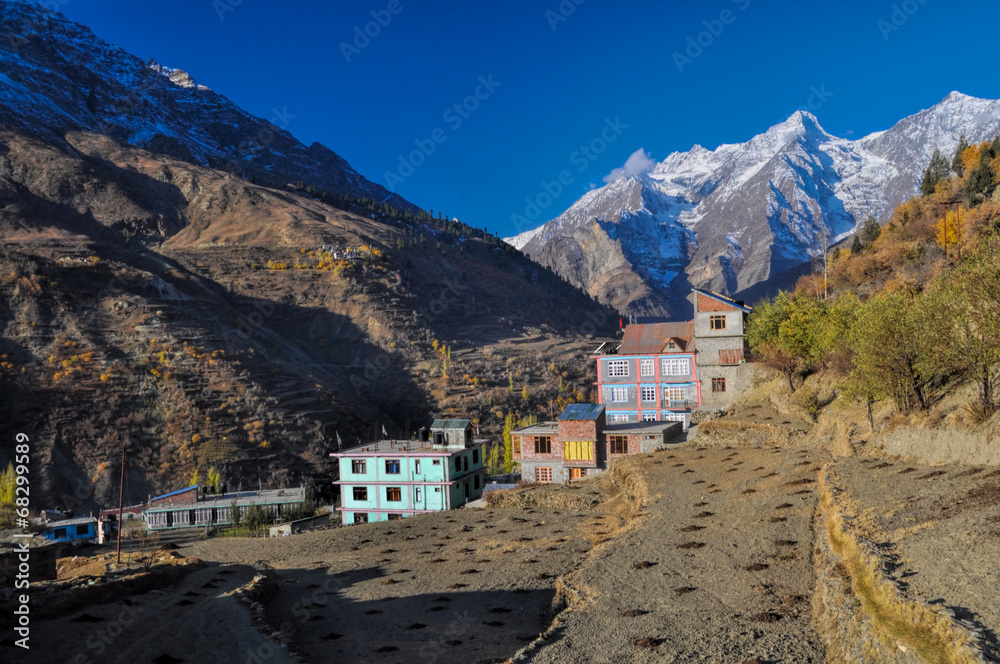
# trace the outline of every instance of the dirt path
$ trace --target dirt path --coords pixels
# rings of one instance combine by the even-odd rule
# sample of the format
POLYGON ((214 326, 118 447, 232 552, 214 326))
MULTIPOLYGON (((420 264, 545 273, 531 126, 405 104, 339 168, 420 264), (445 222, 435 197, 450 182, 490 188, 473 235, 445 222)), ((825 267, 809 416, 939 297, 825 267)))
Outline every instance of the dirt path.
POLYGON ((569 577, 569 585, 580 593, 581 601, 561 616, 561 624, 549 643, 527 657, 532 662, 770 662, 824 662, 824 648, 810 621, 809 600, 813 591, 811 518, 816 504, 815 480, 818 457, 811 452, 788 449, 698 449, 690 447, 633 459, 627 464, 645 480, 651 497, 644 513, 621 535, 595 548, 581 569, 569 577))

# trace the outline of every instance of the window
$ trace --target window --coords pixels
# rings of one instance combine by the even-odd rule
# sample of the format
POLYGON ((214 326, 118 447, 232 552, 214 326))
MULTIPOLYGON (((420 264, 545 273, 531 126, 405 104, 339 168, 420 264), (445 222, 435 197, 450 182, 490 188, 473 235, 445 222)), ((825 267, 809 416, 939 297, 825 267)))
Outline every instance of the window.
POLYGON ((84 536, 89 534, 89 525, 76 525, 76 535, 80 536, 84 536))
POLYGON ((354 524, 365 524, 369 522, 368 513, 354 513, 354 524))
POLYGON ((629 415, 622 413, 615 413, 611 415, 611 422, 629 422, 629 415))
POLYGON ((678 405, 686 400, 686 388, 683 386, 670 386, 665 389, 665 400, 670 406, 678 405))
POLYGON ((474 464, 478 463, 479 459, 479 453, 478 449, 474 449, 472 452, 472 463, 474 464))
POLYGON ((463 461, 463 471, 468 471, 469 469, 469 460, 468 456, 463 455, 462 459, 463 461))
POLYGON ((655 370, 654 360, 650 358, 651 359, 640 359, 640 375, 644 377, 650 377, 654 375, 654 368, 655 370))
POLYGON ((565 460, 578 461, 588 461, 593 460, 593 444, 588 441, 566 441, 564 444, 564 456, 565 460))
POLYGON ((666 346, 667 350, 669 350, 674 351, 678 349, 677 345, 673 339, 672 339, 670 340, 669 340, 666 346))
POLYGON ((432 465, 440 465, 441 463, 440 459, 435 459, 432 461, 432 465))
POLYGON ((650 403, 655 403, 656 399, 656 393, 655 386, 642 386, 641 389, 641 397, 643 402, 650 403))
POLYGON ((535 478, 536 482, 545 483, 551 483, 553 479, 552 467, 538 467, 535 471, 535 478))
POLYGON ((551 436, 537 436, 535 439, 535 448, 536 454, 551 454, 551 436))
POLYGON ((420 465, 420 460, 418 459, 414 461, 414 473, 416 474, 420 474, 421 470, 420 465))
POLYGON ((366 460, 352 460, 351 465, 352 470, 352 474, 366 474, 366 460))
POLYGON ((420 487, 415 487, 414 490, 414 498, 415 502, 420 502, 422 499, 422 488, 420 487))
POLYGON ((397 460, 386 460, 385 462, 386 474, 400 474, 400 462, 397 458, 397 460))
POLYGON ((401 487, 387 487, 386 491, 387 497, 387 501, 392 502, 401 502, 401 487))
POLYGON ((627 436, 621 435, 613 435, 608 437, 611 454, 628 454, 628 441, 627 436))
POLYGON ((712 393, 719 393, 726 392, 726 378, 712 378, 712 393))
POLYGON ((462 469, 462 461, 461 456, 456 456, 454 459, 455 471, 459 473, 462 469))
POLYGON ((644 412, 642 416, 642 421, 647 422, 657 422, 657 414, 654 412, 644 412))
POLYGON ((613 360, 608 362, 608 377, 625 377, 629 376, 629 364, 628 360, 613 360))
POLYGON ((628 387, 621 387, 619 388, 612 388, 611 392, 612 394, 612 402, 619 403, 628 402, 628 387))
POLYGON ((726 315, 711 315, 710 318, 710 330, 726 330, 726 315))
POLYGON ((477 490, 480 488, 480 479, 479 475, 475 475, 474 481, 473 488, 477 490))
POLYGON ((64 539, 67 535, 67 530, 64 528, 59 528, 54 531, 54 537, 57 539, 64 539))
POLYGON ((569 480, 579 479, 586 476, 588 469, 584 468, 569 468, 569 480))
POLYGON ((690 359, 686 357, 679 358, 662 358, 662 374, 666 376, 683 376, 691 374, 690 365, 690 359))
POLYGON ((521 436, 512 436, 513 453, 517 455, 521 454, 521 436))
POLYGON ((357 501, 368 501, 367 488, 363 487, 353 487, 353 499, 357 501))
POLYGON ((387 520, 398 520, 402 519, 402 515, 400 514, 393 514, 391 513, 387 515, 387 520))

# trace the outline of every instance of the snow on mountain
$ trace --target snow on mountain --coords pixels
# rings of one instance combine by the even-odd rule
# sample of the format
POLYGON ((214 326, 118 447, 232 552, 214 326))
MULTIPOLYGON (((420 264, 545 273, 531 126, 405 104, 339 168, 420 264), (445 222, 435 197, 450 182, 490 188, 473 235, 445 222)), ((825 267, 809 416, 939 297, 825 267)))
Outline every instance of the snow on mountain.
POLYGON ((55 144, 62 144, 68 131, 87 131, 111 136, 117 140, 200 165, 225 170, 262 184, 279 187, 299 181, 333 193, 347 193, 414 209, 411 204, 358 174, 345 160, 321 144, 303 145, 286 130, 295 120, 286 109, 274 109, 267 119, 255 117, 196 81, 185 71, 148 63, 97 37, 88 29, 43 6, 21 0, 0 0, 0 25, 4 25, 4 36, 0 41, 0 124, 55 144))
POLYGON ((722 145, 711 151, 697 144, 687 152, 673 152, 644 176, 618 179, 583 196, 559 217, 507 241, 605 302, 629 312, 684 315, 686 293, 692 284, 735 295, 756 291, 776 279, 792 273, 823 252, 823 247, 849 237, 869 215, 885 219, 899 203, 915 194, 922 172, 935 148, 952 155, 963 132, 971 143, 991 139, 1000 131, 1000 101, 978 99, 954 92, 938 104, 901 121, 891 128, 853 141, 829 135, 811 113, 801 111, 744 143, 722 145), (584 245, 601 251, 597 261, 583 258, 584 245))
POLYGON ((171 82, 180 87, 191 89, 206 90, 210 89, 206 86, 198 84, 186 71, 167 67, 160 65, 154 61, 150 61, 148 65, 150 69, 167 77, 171 82))

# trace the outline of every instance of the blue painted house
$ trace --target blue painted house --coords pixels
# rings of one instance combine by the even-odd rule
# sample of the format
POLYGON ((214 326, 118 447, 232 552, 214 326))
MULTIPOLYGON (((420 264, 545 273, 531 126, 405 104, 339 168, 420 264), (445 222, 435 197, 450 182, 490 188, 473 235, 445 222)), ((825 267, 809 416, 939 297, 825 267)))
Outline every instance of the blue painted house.
POLYGON ((340 480, 334 483, 340 487, 342 520, 345 525, 389 520, 455 508, 482 497, 485 485, 483 447, 488 441, 474 441, 472 424, 466 419, 438 419, 433 422, 427 440, 411 441, 384 440, 331 454, 339 462, 340 480))
POLYGON ((57 542, 93 542, 97 540, 99 523, 95 517, 80 517, 48 523, 42 535, 47 539, 57 542))

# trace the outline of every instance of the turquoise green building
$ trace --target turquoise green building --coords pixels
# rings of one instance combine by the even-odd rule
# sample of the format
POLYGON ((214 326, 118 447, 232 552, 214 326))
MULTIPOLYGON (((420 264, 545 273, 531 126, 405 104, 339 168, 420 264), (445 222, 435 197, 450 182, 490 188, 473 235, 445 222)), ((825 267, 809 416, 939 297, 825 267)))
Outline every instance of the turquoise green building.
POLYGON ((340 479, 334 483, 340 487, 342 520, 345 525, 397 519, 423 513, 442 511, 461 506, 482 496, 485 485, 483 447, 487 441, 473 440, 473 427, 467 419, 440 419, 433 422, 426 440, 410 441, 384 440, 330 454, 338 459, 340 479))

